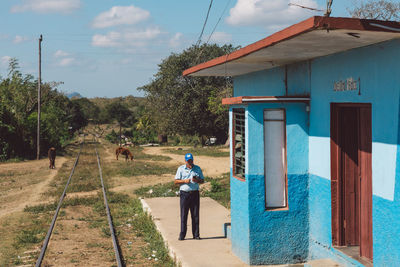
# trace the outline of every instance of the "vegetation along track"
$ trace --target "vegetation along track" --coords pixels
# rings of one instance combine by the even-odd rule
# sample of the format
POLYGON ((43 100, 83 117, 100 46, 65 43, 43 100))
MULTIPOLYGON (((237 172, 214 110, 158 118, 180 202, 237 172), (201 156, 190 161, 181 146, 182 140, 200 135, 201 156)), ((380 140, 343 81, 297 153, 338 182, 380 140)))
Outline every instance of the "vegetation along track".
MULTIPOLYGON (((100 157, 96 145, 94 142, 90 144, 88 143, 82 142, 78 153, 73 166, 69 177, 67 181, 63 192, 62 193, 54 215, 50 226, 42 246, 40 254, 36 262, 36 267, 41 266, 44 259, 45 255, 52 233, 57 220, 58 215, 62 206, 64 198, 66 197, 67 190, 75 171, 75 169, 78 165, 79 160, 83 147, 87 150, 89 146, 94 146, 94 150, 92 154, 91 161, 95 154, 97 159, 97 164, 99 172, 100 182, 102 190, 105 208, 111 236, 115 255, 115 259, 117 263, 118 267, 123 266, 121 258, 120 251, 115 233, 111 215, 110 210, 108 203, 106 191, 103 179, 101 166, 100 161, 100 157)), ((95 179, 95 176, 90 178, 95 179)), ((73 259, 70 260, 73 262, 73 259)))

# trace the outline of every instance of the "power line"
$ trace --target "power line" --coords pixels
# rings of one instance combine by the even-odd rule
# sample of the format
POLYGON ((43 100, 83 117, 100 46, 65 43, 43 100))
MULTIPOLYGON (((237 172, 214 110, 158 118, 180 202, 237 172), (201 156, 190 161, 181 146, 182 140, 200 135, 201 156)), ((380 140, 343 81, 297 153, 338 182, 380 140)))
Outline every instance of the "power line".
POLYGON ((226 5, 217 22, 208 38, 207 42, 206 42, 207 44, 210 40, 213 34, 217 27, 223 16, 231 1, 232 0, 229 0, 226 5))
POLYGON ((204 32, 205 27, 209 16, 210 11, 212 6, 213 0, 211 0, 210 3, 207 14, 206 18, 203 25, 202 30, 199 37, 197 42, 196 45, 196 46, 200 46, 199 45, 201 41, 202 36, 204 32))
POLYGON ((305 6, 294 3, 290 3, 287 5, 291 6, 295 6, 305 9, 316 11, 323 12, 324 10, 319 9, 305 6))

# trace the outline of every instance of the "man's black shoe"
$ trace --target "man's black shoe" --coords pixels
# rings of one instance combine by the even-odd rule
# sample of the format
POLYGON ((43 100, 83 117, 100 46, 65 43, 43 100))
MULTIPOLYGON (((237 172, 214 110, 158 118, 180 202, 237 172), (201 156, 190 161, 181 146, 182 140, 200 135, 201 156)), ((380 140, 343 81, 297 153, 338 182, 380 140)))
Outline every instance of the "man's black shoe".
POLYGON ((177 239, 181 241, 185 239, 183 237, 179 237, 179 238, 177 239))
POLYGON ((196 237, 193 239, 200 240, 202 239, 200 237, 196 237))

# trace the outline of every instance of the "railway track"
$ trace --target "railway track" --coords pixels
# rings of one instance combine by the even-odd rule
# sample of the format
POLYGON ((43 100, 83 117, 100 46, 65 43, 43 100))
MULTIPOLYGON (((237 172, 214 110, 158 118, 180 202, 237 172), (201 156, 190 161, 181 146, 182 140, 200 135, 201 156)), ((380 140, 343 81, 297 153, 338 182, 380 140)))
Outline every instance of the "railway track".
MULTIPOLYGON (((82 149, 85 145, 85 140, 83 140, 80 145, 79 151, 77 155, 68 179, 65 185, 63 193, 61 195, 56 209, 42 246, 40 253, 35 265, 37 267, 41 266, 45 258, 46 252, 49 245, 53 231, 57 221, 57 219, 69 186, 70 185, 76 169, 79 164, 79 160, 81 155, 82 149)), ((95 155, 97 160, 97 164, 99 173, 99 180, 101 184, 103 200, 104 200, 104 206, 106 211, 107 219, 114 250, 115 258, 118 267, 123 266, 123 262, 121 258, 120 250, 115 233, 112 219, 107 197, 106 190, 104 183, 99 153, 98 154, 97 146, 94 150, 93 156, 95 155)))

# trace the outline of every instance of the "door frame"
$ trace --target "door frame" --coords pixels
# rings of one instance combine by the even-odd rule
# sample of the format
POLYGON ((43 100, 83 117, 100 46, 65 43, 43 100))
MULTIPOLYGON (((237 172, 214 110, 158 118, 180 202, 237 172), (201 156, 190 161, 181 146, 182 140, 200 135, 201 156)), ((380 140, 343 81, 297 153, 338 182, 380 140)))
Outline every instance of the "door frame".
POLYGON ((359 162, 360 196, 360 219, 359 223, 360 233, 360 256, 373 260, 372 220, 372 116, 372 105, 369 103, 330 103, 330 131, 331 137, 330 141, 331 147, 331 199, 332 225, 332 246, 343 246, 345 241, 343 238, 343 220, 341 210, 342 204, 342 194, 341 183, 343 180, 341 176, 341 149, 338 142, 340 134, 339 123, 339 112, 341 107, 350 107, 359 108, 359 149, 358 154, 359 162))

